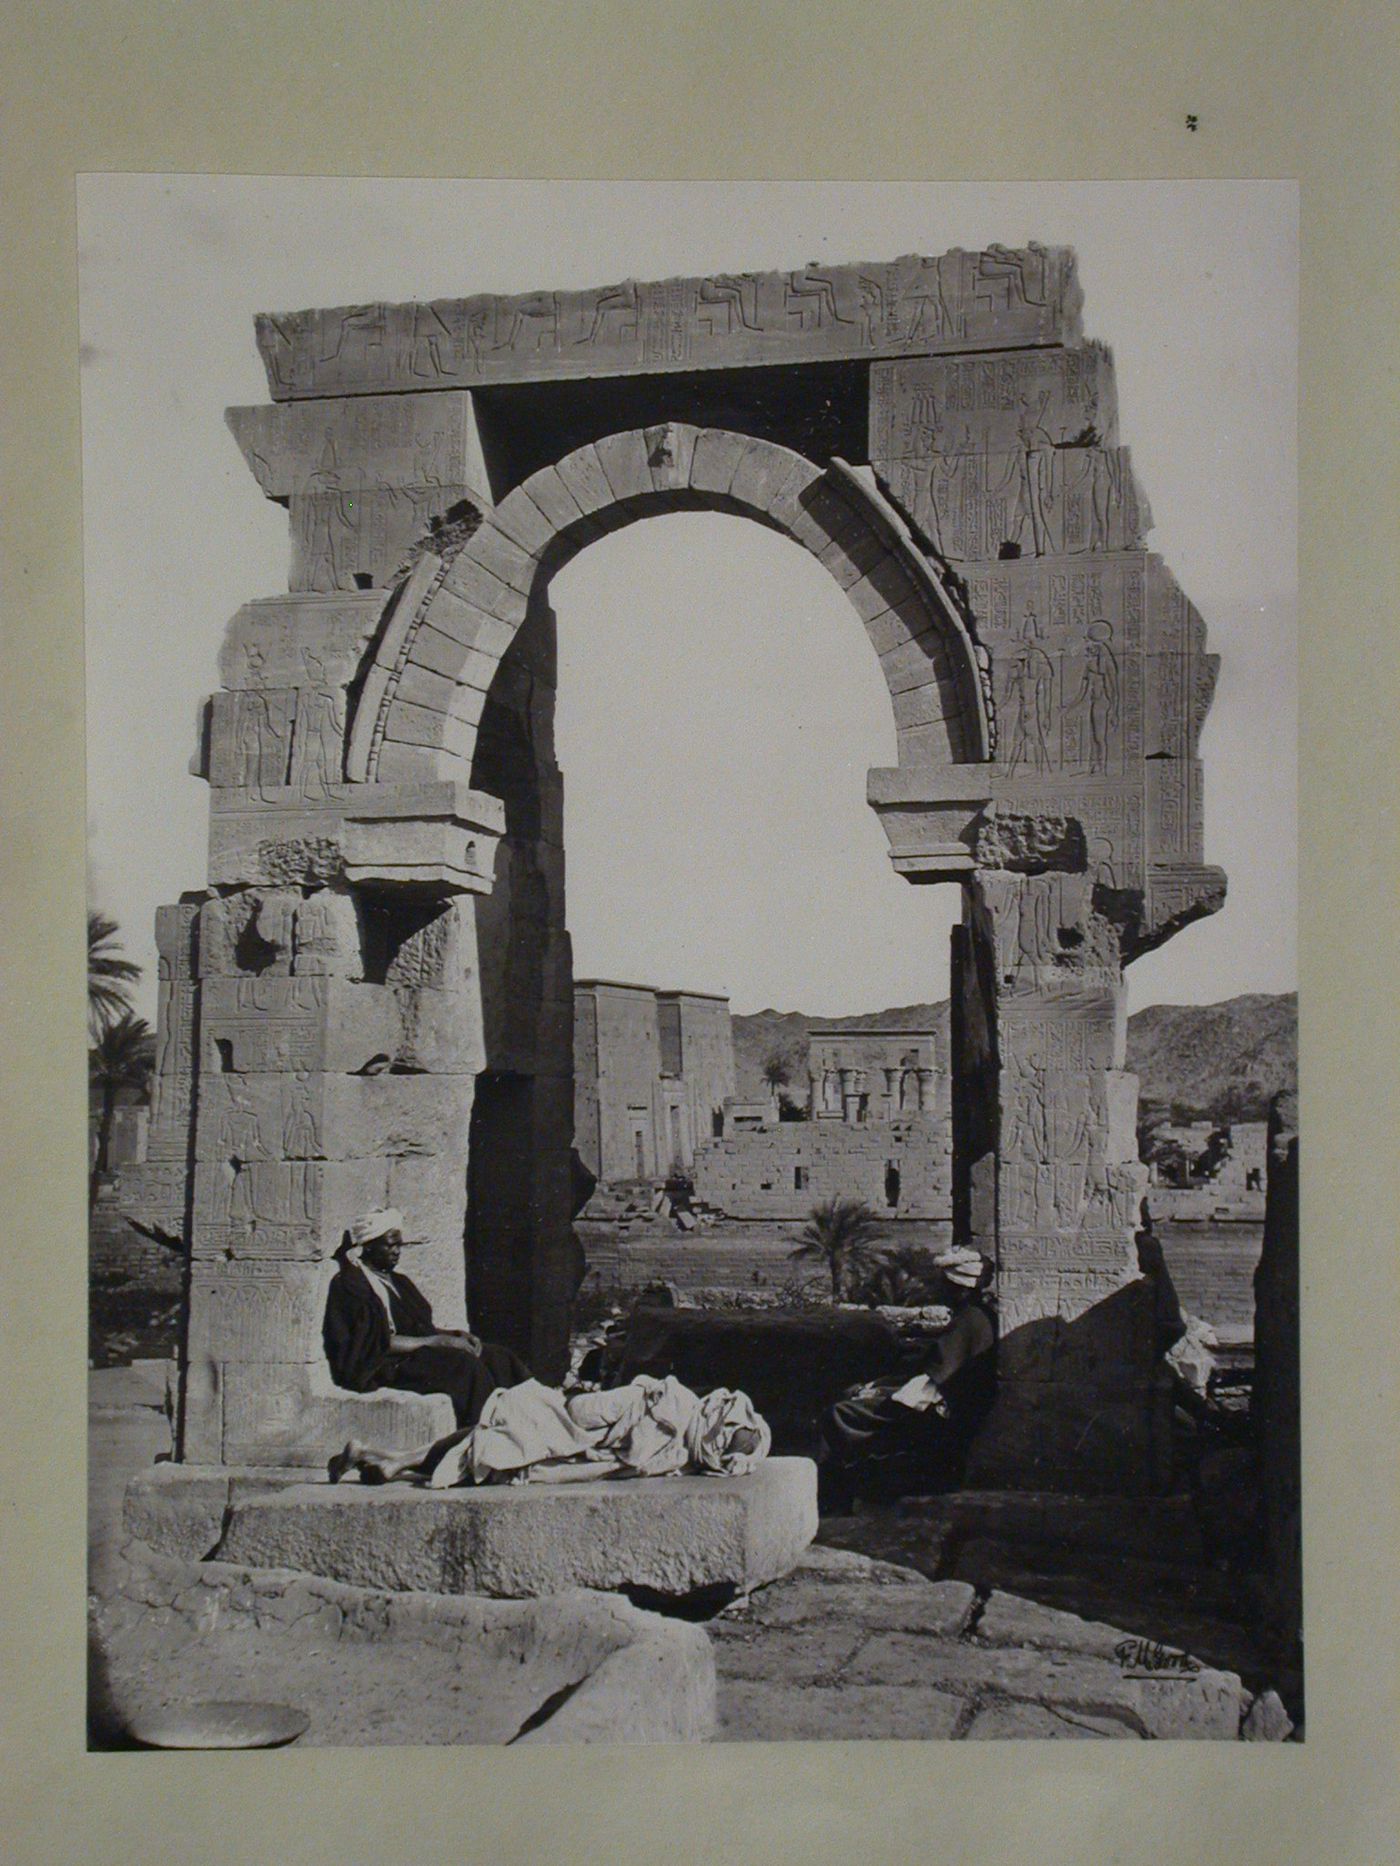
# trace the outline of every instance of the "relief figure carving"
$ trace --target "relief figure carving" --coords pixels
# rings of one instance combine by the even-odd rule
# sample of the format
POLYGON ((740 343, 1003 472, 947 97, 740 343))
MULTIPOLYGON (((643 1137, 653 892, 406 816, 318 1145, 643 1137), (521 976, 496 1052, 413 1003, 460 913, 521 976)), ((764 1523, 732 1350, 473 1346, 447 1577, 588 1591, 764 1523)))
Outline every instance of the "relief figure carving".
POLYGON ((310 683, 298 691, 292 746, 291 781, 304 800, 325 798, 328 785, 339 775, 345 725, 345 702, 342 690, 330 680, 325 661, 304 647, 302 658, 310 683))
POLYGON ((1052 766, 1048 746, 1054 690, 1054 667, 1040 644, 1039 622, 1033 610, 1028 608, 1022 630, 1022 639, 1012 657, 1007 674, 1005 708, 1009 723, 1007 759, 1007 773, 1014 773, 1020 764, 1028 764, 1038 773, 1048 772, 1052 766))
POLYGON ((1122 504, 1123 488, 1122 455, 1115 449, 1095 448, 1091 453, 1090 486, 1090 528, 1089 547, 1090 551, 1111 549, 1111 523, 1122 504))
POLYGON ((880 340, 885 317, 886 305, 884 287, 880 282, 862 274, 858 280, 859 319, 862 339, 869 347, 874 348, 880 340))
POLYGON ((264 801, 266 789, 278 787, 284 782, 286 766, 286 748, 283 736, 273 718, 264 694, 254 691, 236 695, 237 724, 235 746, 235 784, 247 789, 254 801, 264 801))
POLYGON ((296 1073, 292 1078, 284 1116, 282 1139, 283 1152, 289 1159, 305 1161, 320 1154, 320 1137, 318 1124, 311 1105, 307 1076, 303 1073, 296 1073))
POLYGON ((1077 755, 1074 761, 1083 765, 1091 775, 1107 772, 1111 737, 1120 719, 1120 679, 1118 662, 1112 646, 1112 628, 1105 619, 1090 622, 1086 631, 1085 660, 1079 689, 1065 710, 1067 722, 1074 735, 1077 755))
POLYGON ((955 315, 944 288, 943 261, 948 258, 957 266, 957 254, 920 259, 921 278, 914 289, 903 294, 896 308, 896 315, 911 306, 914 313, 909 326, 902 336, 907 343, 921 338, 937 341, 964 335, 961 317, 955 315))

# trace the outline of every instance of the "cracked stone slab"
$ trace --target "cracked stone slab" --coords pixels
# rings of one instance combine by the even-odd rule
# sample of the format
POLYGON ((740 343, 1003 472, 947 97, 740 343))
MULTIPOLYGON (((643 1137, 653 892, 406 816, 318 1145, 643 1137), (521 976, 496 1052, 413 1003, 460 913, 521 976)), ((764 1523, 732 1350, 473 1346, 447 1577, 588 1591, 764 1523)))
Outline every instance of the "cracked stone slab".
POLYGON ((712 1650, 701 1628, 642 1611, 612 1597, 576 1590, 539 1601, 502 1601, 354 1588, 322 1578, 235 1565, 151 1557, 128 1567, 121 1589, 94 1607, 90 1645, 92 1707, 101 1730, 116 1735, 136 1716, 178 1703, 245 1700, 288 1703, 310 1718, 302 1747, 341 1745, 705 1741, 715 1726, 715 1677, 712 1650))
POLYGON ((841 1549, 816 1547, 785 1577, 735 1604, 710 1624, 719 1676, 722 1739, 863 1736, 1118 1738, 1237 1738, 1246 1701, 1238 1675, 1211 1669, 1173 1647, 998 1592, 983 1597, 964 1582, 930 1580, 913 1570, 841 1549))

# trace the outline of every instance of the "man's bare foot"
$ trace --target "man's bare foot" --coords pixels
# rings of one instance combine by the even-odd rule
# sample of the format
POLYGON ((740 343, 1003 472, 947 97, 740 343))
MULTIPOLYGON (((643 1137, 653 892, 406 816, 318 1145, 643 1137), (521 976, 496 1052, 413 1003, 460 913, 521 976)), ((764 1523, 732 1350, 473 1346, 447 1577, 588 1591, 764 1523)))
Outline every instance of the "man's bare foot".
POLYGON ((328 1481, 332 1484, 338 1484, 352 1469, 357 1467, 365 1449, 352 1439, 348 1441, 342 1450, 332 1456, 328 1463, 328 1481))

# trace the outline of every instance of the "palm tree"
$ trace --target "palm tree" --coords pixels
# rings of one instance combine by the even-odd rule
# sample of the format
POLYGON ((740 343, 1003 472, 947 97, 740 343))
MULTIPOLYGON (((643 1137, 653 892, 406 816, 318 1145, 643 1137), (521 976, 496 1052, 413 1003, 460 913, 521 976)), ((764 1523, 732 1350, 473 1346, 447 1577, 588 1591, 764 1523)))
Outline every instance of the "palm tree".
POLYGON ((88 909, 88 1011, 90 1035, 95 1044, 105 1029, 131 1010, 129 987, 141 977, 141 966, 120 956, 117 924, 96 910, 88 909))
POLYGON ((146 1021, 126 1011, 103 1027, 91 1049, 89 1058, 90 1082, 100 1087, 101 1100, 96 1153, 90 1184, 90 1203, 95 1200, 99 1181, 106 1174, 114 1114, 121 1091, 129 1089, 144 1092, 149 1083, 153 1065, 154 1035, 146 1021))
POLYGON ((881 1219, 864 1201, 834 1197, 816 1204, 800 1235, 800 1242, 790 1254, 791 1258, 818 1257, 826 1263, 831 1280, 833 1301, 841 1301, 850 1272, 873 1254, 875 1245, 884 1237, 881 1219))
POLYGON ((775 1049, 768 1054, 763 1064, 762 1074, 771 1096, 776 1102, 780 1089, 788 1084, 791 1078, 791 1069, 788 1057, 781 1051, 775 1049))

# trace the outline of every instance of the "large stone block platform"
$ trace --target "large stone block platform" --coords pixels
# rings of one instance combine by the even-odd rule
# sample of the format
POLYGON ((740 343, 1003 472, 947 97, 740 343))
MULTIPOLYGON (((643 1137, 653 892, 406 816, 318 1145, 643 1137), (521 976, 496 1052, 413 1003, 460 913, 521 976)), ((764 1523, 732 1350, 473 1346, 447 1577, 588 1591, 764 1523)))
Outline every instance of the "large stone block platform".
POLYGON ((743 1592, 790 1572, 817 1530, 816 1469, 806 1458, 772 1458, 746 1478, 684 1476, 564 1485, 505 1486, 433 1492, 402 1485, 269 1484, 265 1475, 165 1466, 132 1481, 123 1512, 128 1536, 169 1554, 307 1573, 362 1587, 527 1599, 570 1589, 635 1590, 675 1597, 728 1585, 743 1592))

